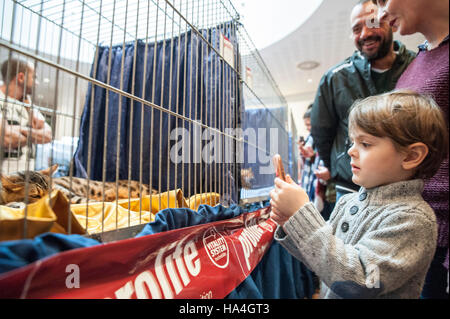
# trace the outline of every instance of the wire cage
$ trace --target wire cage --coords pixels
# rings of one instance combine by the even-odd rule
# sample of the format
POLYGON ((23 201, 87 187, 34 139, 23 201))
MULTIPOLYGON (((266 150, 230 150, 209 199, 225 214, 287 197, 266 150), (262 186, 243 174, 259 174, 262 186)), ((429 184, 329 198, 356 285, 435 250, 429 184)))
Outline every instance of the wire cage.
POLYGON ((2 69, 0 164, 2 168, 0 222, 12 217, 13 223, 1 228, 0 240, 32 237, 43 231, 86 234, 106 241, 129 237, 154 218, 155 213, 165 208, 186 207, 194 209, 200 204, 221 205, 245 204, 267 198, 268 189, 273 181, 273 168, 270 158, 280 152, 288 171, 293 167, 289 157, 293 145, 289 141, 287 104, 265 64, 239 20, 239 15, 229 0, 1 0, 2 14, 0 28, 0 58, 2 69), (36 173, 46 171, 43 188, 35 187, 36 173), (20 188, 10 184, 19 178, 23 180, 20 188))

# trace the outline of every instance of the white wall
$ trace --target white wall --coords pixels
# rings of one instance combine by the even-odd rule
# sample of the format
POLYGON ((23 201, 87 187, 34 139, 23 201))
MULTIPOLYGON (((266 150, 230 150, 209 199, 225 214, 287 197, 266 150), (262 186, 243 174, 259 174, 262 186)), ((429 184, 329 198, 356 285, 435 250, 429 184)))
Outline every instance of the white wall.
POLYGON ((303 120, 303 116, 307 108, 314 100, 315 96, 315 92, 310 92, 310 93, 297 96, 293 96, 287 97, 288 106, 289 108, 289 112, 291 113, 299 136, 295 137, 298 141, 298 137, 301 136, 305 137, 310 133, 306 129, 303 120))

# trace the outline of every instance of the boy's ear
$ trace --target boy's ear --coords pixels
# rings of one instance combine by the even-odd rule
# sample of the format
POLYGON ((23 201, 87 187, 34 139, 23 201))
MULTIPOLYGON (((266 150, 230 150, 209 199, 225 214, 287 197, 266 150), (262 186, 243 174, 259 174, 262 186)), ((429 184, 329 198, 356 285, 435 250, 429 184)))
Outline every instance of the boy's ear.
POLYGON ((417 168, 423 161, 426 157, 429 151, 428 147, 423 143, 422 142, 418 142, 408 146, 406 152, 406 156, 404 160, 403 161, 402 167, 406 170, 411 170, 417 168))

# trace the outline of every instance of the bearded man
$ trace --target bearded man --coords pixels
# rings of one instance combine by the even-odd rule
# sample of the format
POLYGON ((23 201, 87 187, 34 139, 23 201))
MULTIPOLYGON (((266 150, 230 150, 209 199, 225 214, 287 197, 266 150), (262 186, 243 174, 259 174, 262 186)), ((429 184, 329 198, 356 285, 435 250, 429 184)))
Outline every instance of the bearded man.
POLYGON ((44 116, 36 108, 32 109, 30 98, 34 88, 37 84, 34 66, 26 61, 15 58, 11 58, 2 63, 1 68, 1 72, 3 79, 3 83, 0 87, 0 135, 2 139, 0 146, 0 165, 0 170, 4 173, 9 173, 15 171, 22 171, 27 169, 34 170, 34 145, 49 143, 52 139, 52 129, 45 121, 44 116))
POLYGON ((397 41, 393 41, 393 34, 396 30, 387 23, 378 21, 378 8, 369 0, 362 0, 352 9, 351 18, 352 38, 357 49, 354 54, 329 70, 321 79, 311 112, 311 133, 320 157, 323 161, 328 174, 320 177, 324 179, 331 178, 336 184, 336 200, 348 193, 358 191, 359 187, 352 182, 352 175, 349 156, 347 152, 350 146, 348 135, 348 117, 349 109, 356 100, 383 93, 394 89, 398 79, 415 57, 415 53, 406 49, 404 45, 397 41))

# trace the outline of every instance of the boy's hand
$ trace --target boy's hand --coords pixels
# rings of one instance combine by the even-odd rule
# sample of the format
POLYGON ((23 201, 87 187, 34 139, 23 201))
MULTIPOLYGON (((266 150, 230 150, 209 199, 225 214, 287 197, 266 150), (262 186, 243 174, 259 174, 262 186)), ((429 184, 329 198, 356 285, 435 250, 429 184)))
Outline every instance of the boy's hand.
POLYGON ((275 178, 275 188, 270 193, 271 200, 270 202, 272 211, 270 216, 275 222, 281 226, 293 215, 302 207, 309 201, 309 199, 305 191, 293 181, 288 174, 286 177, 286 182, 285 182, 279 178, 275 178))

